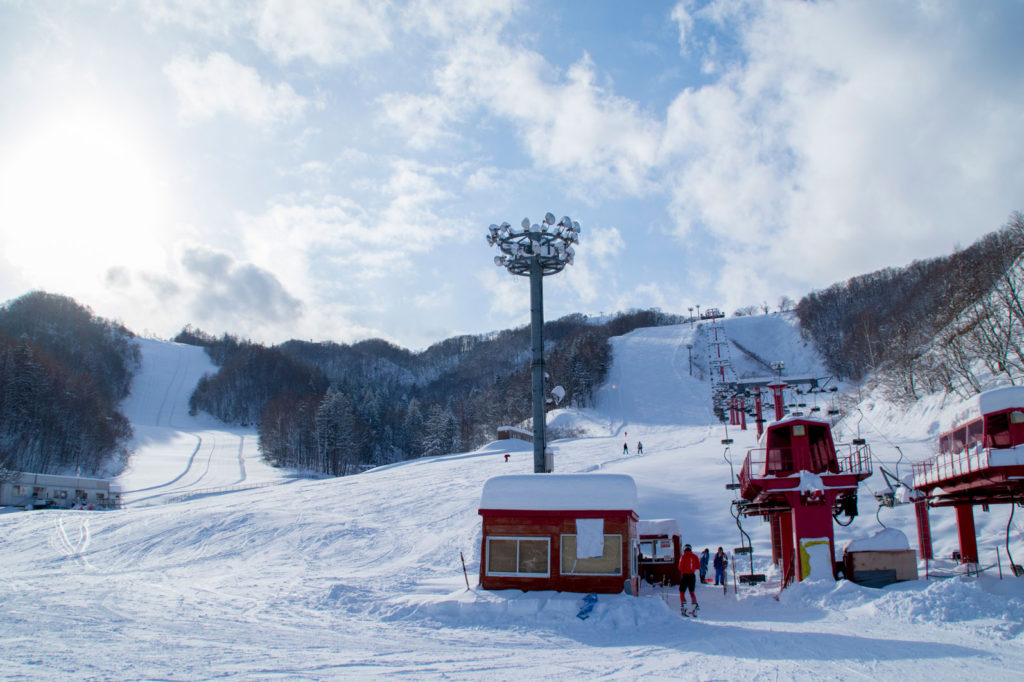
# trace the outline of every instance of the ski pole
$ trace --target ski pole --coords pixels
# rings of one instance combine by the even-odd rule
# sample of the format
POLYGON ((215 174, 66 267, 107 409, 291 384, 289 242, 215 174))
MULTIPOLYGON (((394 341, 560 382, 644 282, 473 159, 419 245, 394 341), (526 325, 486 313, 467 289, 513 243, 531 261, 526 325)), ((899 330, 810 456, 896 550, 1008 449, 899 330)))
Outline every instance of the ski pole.
POLYGON ((460 556, 464 572, 464 575, 467 587, 467 591, 471 589, 469 584, 468 575, 468 571, 467 571, 463 552, 460 549, 460 556))

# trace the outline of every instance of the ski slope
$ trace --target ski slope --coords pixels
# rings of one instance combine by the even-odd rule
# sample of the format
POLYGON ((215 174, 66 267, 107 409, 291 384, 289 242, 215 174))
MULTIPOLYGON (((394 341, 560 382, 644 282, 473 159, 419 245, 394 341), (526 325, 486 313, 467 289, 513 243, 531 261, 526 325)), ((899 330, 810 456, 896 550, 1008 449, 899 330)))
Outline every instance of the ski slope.
MULTIPOLYGON (((148 388, 125 407, 138 422, 139 449, 123 479, 136 493, 124 510, 101 512, 43 510, 0 514, 0 659, 4 677, 15 679, 311 680, 385 678, 495 680, 609 678, 774 680, 779 679, 1018 679, 1024 662, 1024 582, 987 573, 979 579, 924 580, 873 590, 847 583, 799 584, 777 596, 778 583, 736 591, 700 586, 701 619, 680 619, 675 593, 646 588, 641 596, 602 595, 588 621, 575 618, 582 594, 489 592, 477 588, 480 536, 479 497, 484 481, 495 475, 532 472, 532 447, 519 441, 498 441, 475 451, 409 461, 343 479, 303 480, 260 469, 248 451, 250 435, 183 412, 191 382, 209 368, 181 347, 151 341, 144 351, 148 388), (239 461, 245 464, 245 479, 288 484, 163 501, 216 480, 230 484, 241 477, 239 461), (196 467, 208 439, 215 442, 201 478, 196 467)), ((615 363, 594 409, 552 414, 552 422, 582 435, 554 442, 556 473, 604 471, 629 474, 637 481, 641 518, 677 518, 686 540, 698 548, 737 545, 738 532, 729 511, 730 459, 738 466, 754 432, 729 429, 736 444, 724 450, 725 427, 710 422, 706 384, 689 376, 685 345, 690 327, 643 329, 613 340, 615 363), (639 439, 646 454, 622 456, 624 441, 633 453, 639 439)), ((876 402, 858 417, 862 428, 902 434, 895 445, 921 446, 940 404, 900 422, 898 413, 876 402)), ((769 322, 759 331, 750 317, 750 337, 815 363, 791 326, 769 322)), ((994 508, 990 514, 977 513, 983 556, 1000 540, 1009 510, 994 508)), ((863 492, 860 517, 847 529, 837 529, 837 544, 877 531, 873 498, 863 492)), ((756 569, 778 578, 767 565, 767 526, 753 520, 756 569)), ((936 554, 947 556, 956 543, 947 520, 935 516, 936 554)), ((913 536, 912 513, 901 507, 883 512, 882 521, 913 536)))
POLYGON ((215 373, 216 369, 203 349, 195 346, 144 339, 139 341, 143 359, 141 369, 133 381, 131 393, 122 405, 122 411, 132 423, 135 435, 128 467, 116 479, 122 488, 124 501, 130 505, 161 504, 167 501, 206 492, 274 484, 291 480, 282 472, 267 465, 260 457, 256 429, 229 427, 207 414, 189 415, 188 399, 202 375, 215 373))

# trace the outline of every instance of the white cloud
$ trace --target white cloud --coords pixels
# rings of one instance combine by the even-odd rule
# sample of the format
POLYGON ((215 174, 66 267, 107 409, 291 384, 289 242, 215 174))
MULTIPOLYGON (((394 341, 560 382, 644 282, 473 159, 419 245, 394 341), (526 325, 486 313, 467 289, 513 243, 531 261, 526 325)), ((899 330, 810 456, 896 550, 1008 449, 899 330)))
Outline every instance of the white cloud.
POLYGON ((687 54, 690 50, 689 42, 690 34, 694 24, 694 20, 691 13, 692 5, 692 0, 688 0, 679 3, 673 8, 670 14, 671 19, 676 22, 679 38, 680 50, 682 54, 687 54))
POLYGON ((408 145, 415 150, 423 150, 435 147, 445 142, 458 139, 457 135, 449 128, 450 123, 460 115, 448 100, 432 95, 416 95, 404 93, 386 93, 377 100, 382 110, 382 117, 377 123, 379 127, 392 129, 394 133, 404 138, 408 145))
POLYGON ((297 94, 288 83, 273 85, 264 82, 256 69, 240 64, 225 53, 217 52, 202 61, 183 56, 177 57, 163 69, 176 91, 179 103, 179 116, 186 124, 201 122, 222 114, 238 117, 252 125, 265 128, 298 120, 308 104, 307 99, 297 94))
POLYGON ((1024 128, 1024 93, 1012 53, 1020 51, 994 18, 965 5, 892 3, 879 1, 855 3, 714 3, 694 17, 736 32, 746 57, 726 69, 717 83, 681 93, 669 108, 661 162, 672 177, 672 207, 681 237, 695 229, 714 233, 728 257, 720 281, 733 288, 771 286, 794 281, 819 286, 859 273, 949 251, 961 236, 995 229, 1019 201, 1019 188, 1024 185, 1020 130, 1024 128))
POLYGON ((253 4, 242 0, 141 0, 141 8, 151 21, 164 24, 177 24, 192 30, 220 37, 226 37, 252 21, 253 4))
POLYGON ((406 30, 413 34, 426 33, 445 40, 461 39, 467 34, 485 31, 495 35, 524 3, 520 0, 413 0, 405 10, 403 16, 403 24, 406 30))
POLYGON ((449 52, 447 64, 436 72, 440 100, 460 103, 464 109, 483 108, 492 116, 511 122, 535 165, 555 170, 578 184, 590 183, 619 194, 638 194, 649 190, 649 173, 656 159, 661 137, 661 125, 630 100, 615 95, 598 83, 593 61, 586 55, 570 67, 562 79, 537 52, 507 47, 485 35, 460 41, 449 52))
POLYGON ((322 66, 346 64, 375 53, 387 50, 391 45, 391 24, 388 14, 391 3, 380 0, 267 0, 262 6, 256 25, 256 41, 259 46, 283 62, 304 58, 322 66))

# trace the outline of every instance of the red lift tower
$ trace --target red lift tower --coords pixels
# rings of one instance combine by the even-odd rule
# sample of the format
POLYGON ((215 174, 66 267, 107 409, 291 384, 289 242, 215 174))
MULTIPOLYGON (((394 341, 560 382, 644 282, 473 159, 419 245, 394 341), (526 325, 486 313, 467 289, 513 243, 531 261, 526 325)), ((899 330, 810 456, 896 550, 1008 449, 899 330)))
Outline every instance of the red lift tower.
POLYGON ((784 586, 794 579, 803 580, 811 576, 835 578, 833 518, 843 514, 852 517, 857 515, 857 490, 859 482, 871 475, 870 449, 860 440, 850 445, 834 445, 829 422, 805 417, 789 417, 769 425, 757 448, 748 452, 739 476, 741 499, 734 503, 743 516, 761 516, 770 522, 773 560, 781 565, 784 586))

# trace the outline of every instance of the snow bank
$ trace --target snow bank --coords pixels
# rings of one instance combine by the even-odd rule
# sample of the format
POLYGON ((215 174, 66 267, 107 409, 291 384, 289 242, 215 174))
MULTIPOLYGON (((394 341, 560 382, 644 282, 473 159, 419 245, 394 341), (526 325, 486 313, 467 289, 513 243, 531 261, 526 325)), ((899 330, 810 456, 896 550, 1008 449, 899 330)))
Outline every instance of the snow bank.
POLYGON ((849 542, 844 548, 844 552, 871 551, 904 551, 910 549, 909 541, 903 532, 894 528, 886 528, 869 537, 855 539, 849 542))

